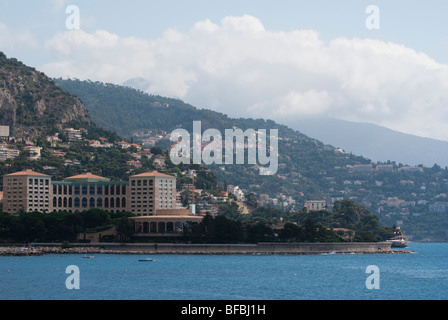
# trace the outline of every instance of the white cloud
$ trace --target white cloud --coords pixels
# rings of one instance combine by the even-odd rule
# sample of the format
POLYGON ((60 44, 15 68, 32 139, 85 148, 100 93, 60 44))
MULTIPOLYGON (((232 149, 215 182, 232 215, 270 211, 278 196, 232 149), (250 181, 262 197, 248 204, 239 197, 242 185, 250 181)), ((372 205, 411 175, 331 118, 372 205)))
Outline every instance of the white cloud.
POLYGON ((53 53, 54 61, 41 69, 52 76, 68 76, 121 84, 131 78, 144 78, 150 83, 149 92, 183 99, 199 107, 211 108, 235 116, 265 117, 280 121, 294 117, 323 114, 348 120, 372 122, 406 132, 448 140, 448 129, 444 128, 448 120, 448 112, 445 107, 448 102, 448 66, 437 63, 426 55, 400 45, 377 40, 339 38, 327 43, 321 40, 317 32, 310 30, 296 30, 288 32, 267 31, 259 19, 249 15, 238 17, 225 17, 218 25, 208 20, 198 22, 188 31, 169 29, 159 39, 149 40, 120 36, 101 30, 91 33, 80 30, 58 34, 45 45, 53 53))

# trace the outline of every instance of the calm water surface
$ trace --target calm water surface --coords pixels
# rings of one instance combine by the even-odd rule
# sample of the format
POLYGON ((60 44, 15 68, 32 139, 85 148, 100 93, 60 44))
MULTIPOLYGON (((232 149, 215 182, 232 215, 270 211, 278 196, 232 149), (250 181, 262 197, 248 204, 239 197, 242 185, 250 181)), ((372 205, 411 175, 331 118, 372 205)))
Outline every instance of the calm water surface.
POLYGON ((86 259, 81 255, 48 255, 40 257, 0 257, 0 300, 191 300, 330 300, 334 299, 351 300, 448 300, 448 244, 429 244, 411 243, 408 249, 415 250, 415 254, 376 255, 336 254, 300 256, 254 255, 247 256, 235 255, 205 255, 169 255, 151 256, 156 262, 138 262, 148 256, 123 255, 95 255, 93 259, 86 259), (80 290, 67 290, 66 280, 71 274, 66 274, 66 267, 74 264, 80 269, 80 290), (379 289, 367 289, 366 280, 371 275, 366 273, 366 268, 373 264, 379 268, 379 289))

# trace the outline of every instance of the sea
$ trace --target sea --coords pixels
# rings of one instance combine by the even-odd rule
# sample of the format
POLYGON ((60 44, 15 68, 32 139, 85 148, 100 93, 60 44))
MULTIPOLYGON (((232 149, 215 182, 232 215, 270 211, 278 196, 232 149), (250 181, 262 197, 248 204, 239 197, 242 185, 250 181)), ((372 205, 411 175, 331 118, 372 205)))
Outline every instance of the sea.
POLYGON ((84 255, 47 255, 35 257, 0 257, 0 300, 187 300, 191 301, 210 300, 216 301, 235 300, 240 301, 289 300, 448 300, 448 243, 409 243, 407 249, 415 252, 407 254, 330 254, 308 255, 155 255, 151 256, 135 255, 95 255, 88 257, 84 255), (149 258, 154 261, 141 261, 149 258))

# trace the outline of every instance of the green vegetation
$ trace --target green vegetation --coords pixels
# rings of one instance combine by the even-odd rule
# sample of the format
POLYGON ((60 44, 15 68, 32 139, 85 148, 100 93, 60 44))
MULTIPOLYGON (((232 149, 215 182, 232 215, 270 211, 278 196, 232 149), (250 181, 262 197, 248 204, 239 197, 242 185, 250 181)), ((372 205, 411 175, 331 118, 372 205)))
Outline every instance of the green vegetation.
MULTIPOLYGON (((361 206, 349 201, 336 202, 332 213, 325 211, 307 213, 303 212, 290 214, 286 219, 284 224, 268 222, 278 212, 274 209, 259 208, 257 213, 252 217, 240 217, 236 219, 221 214, 214 217, 210 213, 206 215, 201 223, 190 225, 186 230, 182 241, 187 241, 195 243, 252 243, 277 241, 284 242, 342 242, 346 241, 365 242, 376 242, 390 239, 393 235, 393 228, 380 227, 378 218, 361 206), (334 227, 343 228, 349 228, 348 233, 335 231, 334 227), (262 220, 263 213, 269 213, 262 220)), ((81 213, 56 212, 51 214, 35 213, 23 213, 18 216, 14 216, 4 213, 0 213, 0 242, 15 242, 19 243, 42 242, 72 242, 76 240, 78 233, 100 232, 115 226, 122 239, 129 239, 132 235, 134 229, 133 224, 129 218, 133 215, 129 213, 109 213, 95 208, 81 213)))
MULTIPOLYGON (((302 210, 298 212, 289 212, 269 207, 259 207, 251 215, 243 216, 239 214, 236 204, 226 204, 221 206, 220 214, 230 220, 236 219, 240 224, 236 226, 232 224, 233 229, 239 226, 240 231, 232 233, 241 236, 246 235, 246 240, 251 238, 247 236, 249 230, 254 227, 253 231, 258 230, 255 237, 261 241, 287 241, 310 242, 337 242, 341 241, 372 242, 384 241, 393 237, 394 228, 381 226, 378 217, 369 212, 366 208, 349 200, 336 202, 331 212, 326 210, 309 212, 302 210), (278 224, 283 221, 283 227, 279 229, 278 224)), ((202 236, 206 238, 222 240, 223 236, 210 231, 217 229, 209 226, 214 221, 209 218, 199 229, 202 236), (209 233, 203 232, 209 229, 209 233)), ((226 224, 221 223, 219 230, 225 233, 226 224)))
POLYGON ((31 213, 23 213, 18 216, 13 216, 6 213, 0 213, 0 241, 5 242, 27 243, 34 242, 51 242, 76 241, 77 233, 91 232, 116 226, 118 232, 129 235, 130 231, 127 217, 133 216, 129 213, 118 213, 112 214, 101 210, 93 209, 80 213, 55 212, 51 214, 47 214, 35 212, 31 213))
POLYGON ((186 235, 186 239, 198 243, 248 243, 271 242, 344 242, 345 240, 334 232, 326 228, 321 223, 316 223, 311 219, 307 219, 305 225, 301 226, 291 223, 286 223, 282 229, 275 229, 268 225, 262 222, 238 221, 222 216, 213 217, 208 214, 201 224, 192 226, 186 235))

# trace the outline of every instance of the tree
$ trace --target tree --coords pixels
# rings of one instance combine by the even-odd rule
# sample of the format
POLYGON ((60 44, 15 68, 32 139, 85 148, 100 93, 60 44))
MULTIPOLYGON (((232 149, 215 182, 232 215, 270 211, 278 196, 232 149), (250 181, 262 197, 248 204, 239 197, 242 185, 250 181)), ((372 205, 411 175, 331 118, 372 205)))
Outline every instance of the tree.
POLYGON ((246 223, 245 227, 246 231, 245 240, 248 242, 252 243, 256 243, 266 241, 273 241, 275 237, 274 238, 274 233, 272 229, 264 223, 262 222, 258 222, 254 223, 246 223))
POLYGON ((163 153, 164 153, 162 148, 155 146, 157 147, 152 147, 150 150, 150 152, 154 155, 163 155, 163 153))
POLYGON ((243 233, 242 231, 241 222, 230 219, 223 216, 217 216, 214 221, 215 227, 216 241, 219 243, 230 243, 237 242, 242 240, 243 233))
POLYGON ((295 242, 303 241, 304 237, 304 233, 303 229, 299 226, 293 223, 289 222, 287 222, 282 229, 279 234, 279 238, 284 241, 288 241, 295 242))
POLYGON ((251 206, 255 208, 259 207, 258 206, 258 202, 256 196, 251 192, 245 196, 246 200, 246 203, 251 206))
POLYGON ((119 239, 122 241, 126 241, 134 232, 134 225, 131 220, 128 219, 124 217, 122 218, 121 218, 116 226, 119 239))
POLYGON ((304 240, 308 242, 315 242, 317 239, 317 227, 313 219, 309 218, 305 221, 304 230, 304 240))
POLYGON ((111 219, 110 215, 106 212, 98 209, 90 209, 92 210, 85 211, 81 213, 80 214, 83 219, 85 228, 97 228, 95 227, 110 225, 111 223, 111 219))

